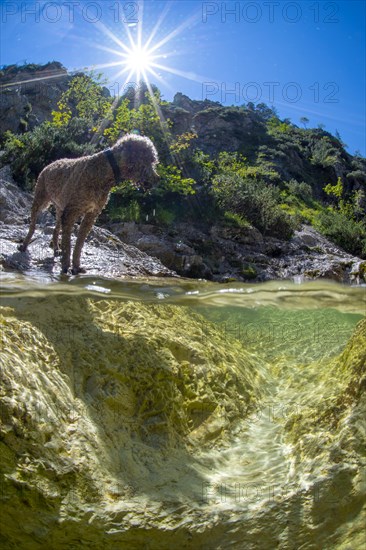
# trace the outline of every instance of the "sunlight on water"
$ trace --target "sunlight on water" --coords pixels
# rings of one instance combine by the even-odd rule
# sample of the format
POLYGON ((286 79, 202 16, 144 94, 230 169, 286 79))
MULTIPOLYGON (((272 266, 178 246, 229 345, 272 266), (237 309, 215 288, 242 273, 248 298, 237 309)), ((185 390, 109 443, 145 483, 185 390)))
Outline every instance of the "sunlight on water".
POLYGON ((237 508, 254 509, 274 501, 280 497, 306 489, 311 477, 300 465, 296 469, 291 449, 285 440, 283 426, 290 416, 298 413, 322 391, 326 394, 330 380, 322 388, 314 371, 319 369, 319 360, 327 368, 326 361, 340 353, 351 336, 357 323, 363 316, 365 290, 356 290, 333 286, 317 287, 313 292, 310 286, 303 289, 294 287, 281 290, 258 288, 261 298, 256 298, 256 306, 233 307, 229 304, 232 293, 225 293, 227 305, 221 308, 200 306, 197 310, 208 319, 218 324, 229 338, 239 339, 246 349, 267 362, 272 377, 268 382, 267 395, 259 410, 247 418, 247 429, 245 437, 239 437, 226 449, 202 454, 203 471, 209 463, 211 472, 206 474, 207 484, 204 490, 204 498, 209 505, 214 504, 221 508, 237 508), (291 309, 290 304, 294 304, 296 309, 291 309))

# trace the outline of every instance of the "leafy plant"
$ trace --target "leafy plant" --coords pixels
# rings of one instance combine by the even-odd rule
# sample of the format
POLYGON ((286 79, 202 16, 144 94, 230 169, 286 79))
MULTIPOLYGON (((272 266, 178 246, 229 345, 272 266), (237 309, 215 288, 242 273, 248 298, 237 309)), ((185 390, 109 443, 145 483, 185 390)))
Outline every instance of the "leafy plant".
POLYGON ((178 193, 182 195, 187 195, 194 194, 195 192, 194 186, 196 182, 191 178, 185 178, 183 177, 180 169, 173 165, 163 166, 165 165, 158 165, 158 171, 160 178, 159 182, 154 191, 155 194, 163 194, 167 192, 173 192, 178 193))
POLYGON ((277 194, 274 189, 269 186, 262 180, 254 181, 248 178, 244 179, 240 175, 233 173, 223 173, 216 176, 213 181, 213 192, 219 204, 225 209, 240 215, 247 219, 264 234, 270 234, 282 238, 289 238, 292 234, 295 226, 290 216, 281 210, 277 201, 277 194))
POLYGON ((290 124, 286 121, 282 121, 278 118, 277 117, 273 117, 268 120, 267 127, 268 127, 268 131, 270 134, 275 135, 278 133, 288 133, 291 127, 290 124))
POLYGON ((338 202, 341 198, 343 193, 343 184, 341 178, 339 177, 337 181, 337 184, 334 185, 328 184, 323 188, 326 194, 332 196, 332 195, 338 199, 338 202))
POLYGON ((312 153, 311 162, 314 164, 318 164, 324 167, 334 166, 340 159, 340 152, 338 148, 334 146, 334 145, 328 136, 324 136, 316 142, 312 149, 312 153))
POLYGON ((169 128, 170 120, 162 121, 159 115, 159 109, 162 102, 160 98, 160 94, 156 91, 154 96, 146 92, 144 101, 136 108, 131 108, 131 99, 128 97, 123 98, 120 104, 112 115, 109 127, 104 130, 104 135, 110 144, 115 143, 120 136, 129 133, 136 133, 150 137, 159 149, 160 154, 166 153, 168 146, 167 144, 170 140, 169 128))
POLYGON ((89 75, 80 75, 76 76, 72 79, 68 88, 62 95, 58 103, 58 110, 52 112, 52 124, 58 127, 67 126, 74 116, 86 120, 92 126, 92 130, 96 132, 100 123, 110 115, 112 99, 106 96, 101 85, 101 75, 96 75, 92 73, 89 75))
POLYGON ((299 182, 293 179, 285 184, 290 194, 301 199, 303 201, 308 204, 312 202, 313 198, 313 194, 311 186, 305 182, 299 182))
POLYGON ((356 221, 350 218, 343 212, 331 209, 320 213, 316 221, 316 226, 324 235, 344 249, 346 251, 357 256, 366 257, 366 224, 362 221, 356 221))
POLYGON ((250 224, 248 220, 242 215, 229 211, 225 211, 223 217, 226 225, 227 225, 240 228, 250 227, 250 224))

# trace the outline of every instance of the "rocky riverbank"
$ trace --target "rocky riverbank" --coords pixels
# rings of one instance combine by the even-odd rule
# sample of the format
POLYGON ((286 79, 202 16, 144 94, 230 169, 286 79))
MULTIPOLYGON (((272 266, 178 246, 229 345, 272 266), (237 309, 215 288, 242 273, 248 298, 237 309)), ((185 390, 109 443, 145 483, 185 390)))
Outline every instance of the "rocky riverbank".
MULTIPOLYGON (((104 228, 94 227, 83 249, 82 262, 88 273, 110 277, 139 276, 177 276, 206 279, 221 282, 245 281, 259 282, 276 279, 290 279, 300 281, 322 278, 344 283, 359 284, 366 281, 366 263, 342 250, 309 226, 303 226, 288 242, 264 236, 253 227, 240 228, 216 225, 210 227, 180 223, 169 227, 155 224, 117 223, 104 228)), ((21 190, 14 182, 8 167, 0 169, 0 264, 3 269, 23 272, 38 269, 50 275, 60 273, 59 259, 54 258, 49 244, 54 224, 54 216, 49 212, 43 213, 40 219, 39 227, 27 253, 18 253, 17 246, 26 233, 32 199, 32 195, 21 190)))
POLYGON ((302 226, 288 242, 270 237, 264 238, 254 227, 242 228, 234 228, 217 225, 210 227, 194 226, 182 223, 168 229, 149 224, 120 223, 109 226, 110 230, 127 243, 132 244, 148 254, 159 258, 164 265, 184 277, 204 278, 218 282, 250 281, 259 282, 277 279, 293 279, 299 282, 321 278, 346 283, 358 284, 365 281, 366 262, 350 255, 329 241, 310 226, 302 226))

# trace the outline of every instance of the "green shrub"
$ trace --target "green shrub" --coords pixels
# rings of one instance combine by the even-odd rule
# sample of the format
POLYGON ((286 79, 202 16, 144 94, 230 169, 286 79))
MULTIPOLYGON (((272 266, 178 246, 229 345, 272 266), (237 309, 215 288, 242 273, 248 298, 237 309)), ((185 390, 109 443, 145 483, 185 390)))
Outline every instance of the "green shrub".
POLYGON ((277 201, 278 191, 273 187, 268 185, 262 180, 245 179, 233 173, 223 173, 214 177, 212 190, 221 207, 244 217, 264 234, 287 239, 291 237, 295 228, 295 224, 291 218, 286 212, 282 211, 277 201))
POLYGON ((354 220, 347 217, 344 213, 334 210, 328 210, 320 213, 317 218, 316 225, 319 230, 329 239, 351 254, 362 257, 366 257, 366 226, 364 222, 354 220))
POLYGON ((114 207, 113 206, 108 209, 109 220, 113 222, 135 222, 137 223, 141 221, 141 207, 139 203, 135 198, 122 206, 114 207))
POLYGON ((249 221, 242 215, 239 214, 234 212, 226 211, 225 211, 223 216, 225 224, 229 226, 240 228, 249 227, 250 225, 249 221))
POLYGON ((208 185, 215 170, 215 163, 210 157, 210 156, 199 149, 196 149, 193 154, 191 158, 191 162, 189 168, 194 175, 193 177, 201 184, 208 185))
POLYGON ((112 102, 111 98, 106 96, 102 87, 101 75, 92 74, 88 75, 79 75, 74 77, 71 81, 67 90, 62 94, 58 104, 58 110, 52 112, 53 120, 53 124, 58 127, 66 126, 71 122, 74 117, 81 118, 88 122, 92 126, 93 131, 97 131, 99 124, 110 116, 112 102))
POLYGON ((299 198, 303 201, 308 204, 312 201, 313 197, 312 187, 305 182, 299 182, 296 180, 292 179, 286 183, 286 186, 290 194, 291 194, 299 198))
POLYGON ((154 190, 154 194, 163 195, 168 192, 173 192, 178 193, 182 195, 187 195, 194 194, 195 192, 194 186, 196 182, 191 178, 185 178, 183 177, 180 169, 173 165, 164 166, 163 164, 159 164, 157 169, 160 177, 160 179, 155 189, 154 190))
POLYGON ((163 206, 158 206, 155 211, 155 220, 160 224, 170 226, 168 225, 172 225, 176 218, 175 213, 171 210, 167 208, 161 207, 163 206))
POLYGON ((334 166, 340 159, 340 150, 336 147, 334 142, 328 136, 324 136, 319 140, 315 143, 312 149, 312 153, 311 162, 316 165, 316 164, 320 165, 324 167, 334 166))
POLYGON ((67 127, 57 127, 45 121, 31 132, 16 136, 10 132, 6 132, 3 146, 5 152, 1 160, 3 164, 10 164, 15 180, 24 188, 32 188, 39 174, 45 166, 55 160, 62 158, 74 158, 96 152, 96 146, 89 143, 89 127, 85 120, 74 118, 67 127))

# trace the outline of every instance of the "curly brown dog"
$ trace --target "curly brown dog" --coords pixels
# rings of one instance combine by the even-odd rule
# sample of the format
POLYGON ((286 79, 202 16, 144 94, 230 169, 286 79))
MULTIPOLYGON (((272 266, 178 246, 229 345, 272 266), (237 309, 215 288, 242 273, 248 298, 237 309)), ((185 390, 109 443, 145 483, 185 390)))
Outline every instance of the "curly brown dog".
POLYGON ((130 180, 138 184, 145 184, 146 187, 154 185, 158 178, 156 167, 158 160, 158 154, 151 140, 137 135, 127 135, 122 138, 111 148, 95 154, 75 159, 64 159, 58 160, 45 167, 38 177, 31 213, 31 220, 28 234, 18 249, 25 252, 34 232, 38 214, 52 203, 56 210, 56 223, 51 243, 55 255, 59 253, 59 233, 62 228, 61 252, 62 256, 62 272, 66 274, 70 266, 71 242, 71 235, 75 222, 83 216, 73 253, 72 266, 72 273, 76 274, 84 271, 80 266, 80 256, 83 245, 96 219, 108 201, 111 188, 123 180, 130 180))

